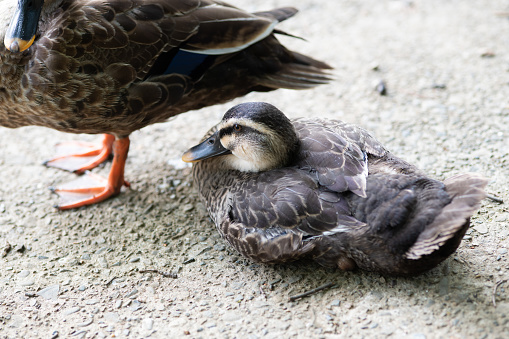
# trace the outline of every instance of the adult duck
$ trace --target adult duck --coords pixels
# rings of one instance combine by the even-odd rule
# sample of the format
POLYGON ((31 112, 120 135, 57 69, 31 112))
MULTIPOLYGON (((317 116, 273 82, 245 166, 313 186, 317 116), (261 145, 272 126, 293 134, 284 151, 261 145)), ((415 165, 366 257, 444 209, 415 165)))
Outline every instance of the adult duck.
POLYGON ((100 145, 79 144, 80 151, 48 161, 47 165, 81 173, 93 168, 114 154, 111 170, 107 180, 90 174, 73 183, 55 189, 67 202, 57 207, 65 209, 96 203, 119 193, 124 182, 124 168, 129 146, 129 134, 136 130, 184 112, 227 101, 254 91, 269 91, 280 88, 305 89, 326 83, 329 79, 324 72, 329 66, 304 55, 288 50, 275 39, 276 25, 297 13, 292 7, 251 14, 219 1, 205 0, 141 0, 137 1, 79 0, 0 0, 0 39, 5 43, 0 48, 0 126, 14 128, 30 125, 43 126, 70 133, 106 134, 100 145))
POLYGON ((275 107, 266 103, 245 103, 230 109, 217 126, 210 130, 203 142, 183 154, 183 161, 193 162, 193 177, 198 190, 221 236, 241 254, 256 261, 267 263, 280 263, 309 255, 322 265, 346 270, 357 267, 390 275, 416 275, 434 267, 456 250, 469 225, 470 216, 479 208, 480 202, 485 196, 486 179, 473 173, 454 176, 442 182, 427 177, 412 165, 392 155, 374 138, 362 128, 336 120, 312 119, 297 119, 291 121, 275 107))

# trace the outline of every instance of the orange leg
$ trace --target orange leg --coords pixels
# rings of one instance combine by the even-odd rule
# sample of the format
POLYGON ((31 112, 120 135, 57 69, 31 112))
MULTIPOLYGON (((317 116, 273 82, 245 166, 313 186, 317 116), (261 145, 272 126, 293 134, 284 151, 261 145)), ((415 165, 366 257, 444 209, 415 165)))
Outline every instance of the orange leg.
POLYGON ((65 155, 58 156, 43 163, 47 166, 58 168, 81 174, 88 170, 92 169, 108 159, 112 152, 115 140, 115 136, 108 134, 104 134, 103 139, 99 144, 82 142, 67 142, 56 145, 65 155))
POLYGON ((128 187, 129 183, 124 180, 124 170, 129 148, 130 141, 128 137, 117 140, 113 142, 113 153, 114 155, 112 165, 107 179, 95 174, 87 172, 84 176, 74 181, 52 189, 55 192, 62 198, 63 203, 55 207, 61 210, 76 208, 100 202, 108 198, 119 194, 122 186, 124 185, 128 187))

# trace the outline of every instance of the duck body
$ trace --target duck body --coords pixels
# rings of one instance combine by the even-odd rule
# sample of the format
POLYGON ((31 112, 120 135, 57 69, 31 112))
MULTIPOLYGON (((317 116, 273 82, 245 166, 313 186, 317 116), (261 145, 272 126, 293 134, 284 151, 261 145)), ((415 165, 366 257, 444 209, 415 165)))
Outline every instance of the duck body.
MULTIPOLYGON (((328 82, 328 76, 322 71, 331 67, 326 64, 287 49, 278 42, 275 36, 277 23, 295 15, 296 9, 284 8, 251 14, 219 1, 197 0, 151 0, 129 1, 67 0, 27 1, 1 0, 0 26, 9 28, 0 32, 0 38, 6 45, 0 47, 0 126, 14 128, 31 125, 42 126, 65 132, 112 135, 106 143, 110 154, 114 140, 128 139, 123 148, 127 152, 129 134, 150 124, 164 121, 177 114, 227 101, 254 91, 269 91, 280 88, 304 89, 328 82), (38 22, 34 23, 29 11, 28 6, 40 6, 38 22), (30 27, 34 30, 33 35, 23 36, 30 27)), ((53 163, 54 166, 79 172, 92 168, 105 159, 104 155, 91 166, 71 168, 53 163)), ((118 182, 124 183, 123 176, 118 182)))
POLYGON ((181 0, 107 1, 85 0, 47 1, 41 13, 38 37, 32 46, 24 52, 16 53, 8 51, 5 46, 0 47, 0 99, 0 125, 13 128, 30 125, 42 126, 73 133, 109 133, 121 138, 151 123, 161 122, 176 114, 230 100, 254 90, 266 91, 282 87, 269 79, 269 74, 277 74, 290 64, 308 67, 310 78, 293 84, 288 80, 287 87, 308 87, 327 82, 319 70, 326 65, 317 61, 313 67, 311 59, 289 51, 278 42, 272 33, 277 22, 293 15, 296 11, 290 8, 254 15, 216 1, 181 0), (184 60, 194 58, 198 59, 186 66, 184 60), (311 69, 315 72, 313 81, 311 69))
MULTIPOLYGON (((294 154, 287 157, 286 165, 259 171, 235 170, 235 151, 207 158, 202 148, 219 138, 226 149, 236 149, 229 140, 232 136, 220 137, 228 128, 230 119, 226 115, 222 122, 210 131, 204 142, 184 155, 184 160, 194 161, 193 175, 198 191, 222 237, 243 255, 255 261, 269 263, 279 263, 309 256, 322 265, 348 270, 357 267, 390 275, 416 275, 434 267, 456 250, 469 224, 469 218, 475 212, 484 196, 485 178, 473 173, 455 176, 442 182, 427 177, 414 166, 394 156, 366 131, 359 127, 336 120, 312 119, 295 119, 290 122, 295 132, 295 139, 290 143, 297 143, 294 154)), ((254 127, 260 125, 249 118, 251 114, 262 116, 258 122, 282 113, 269 104, 248 103, 233 108, 227 115, 241 117, 233 118, 233 123, 254 127)), ((238 144, 237 148, 256 150, 257 141, 252 141, 251 146, 238 144)), ((262 122, 253 136, 271 129, 262 122)))

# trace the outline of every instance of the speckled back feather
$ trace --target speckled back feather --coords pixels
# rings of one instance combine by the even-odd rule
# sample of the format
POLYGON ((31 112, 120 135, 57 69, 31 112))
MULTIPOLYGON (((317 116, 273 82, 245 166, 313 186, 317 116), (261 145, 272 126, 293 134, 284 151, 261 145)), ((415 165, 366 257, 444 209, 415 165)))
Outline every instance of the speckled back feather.
MULTIPOLYGON (((149 124, 163 121, 176 114, 227 101, 254 91, 267 91, 279 88, 304 89, 328 82, 328 77, 322 70, 330 67, 323 63, 290 51, 281 45, 273 35, 276 24, 294 15, 297 11, 292 8, 282 8, 257 14, 251 14, 219 1, 197 0, 148 0, 130 1, 64 0, 57 6, 57 1, 47 0, 39 25, 39 35, 32 47, 22 53, 12 53, 0 45, 0 88, 6 89, 0 93, 0 125, 12 128, 29 125, 37 125, 74 133, 107 133, 122 137, 149 124), (169 63, 181 51, 210 55, 192 74, 174 72, 169 74, 154 65, 162 60, 169 63)), ((5 31, 0 31, 2 42, 5 31)), ((7 27, 7 21, 0 24, 7 27)))

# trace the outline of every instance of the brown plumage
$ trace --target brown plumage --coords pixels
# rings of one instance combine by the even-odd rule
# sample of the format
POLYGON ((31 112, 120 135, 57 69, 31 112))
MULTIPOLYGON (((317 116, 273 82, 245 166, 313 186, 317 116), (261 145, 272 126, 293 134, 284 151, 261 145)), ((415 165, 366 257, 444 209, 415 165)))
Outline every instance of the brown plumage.
MULTIPOLYGON (((230 100, 253 91, 268 91, 280 88, 304 89, 328 82, 328 76, 322 71, 331 67, 326 64, 287 49, 278 42, 274 35, 277 23, 295 15, 296 9, 287 8, 251 14, 222 2, 202 0, 149 0, 127 1, 65 0, 32 1, 42 7, 33 45, 16 35, 16 27, 22 24, 13 19, 8 30, 0 28, 0 37, 8 46, 0 46, 0 125, 13 128, 30 125, 42 126, 73 133, 110 134, 99 149, 87 152, 96 157, 81 166, 68 165, 65 157, 50 161, 48 165, 80 172, 94 167, 107 158, 115 146, 116 153, 127 153, 130 133, 147 125, 163 121, 177 114, 230 100)), ((108 192, 76 205, 70 203, 60 208, 75 207, 102 200, 118 192, 123 183, 123 163, 119 163, 110 174, 108 192)), ((1 0, 0 27, 6 28, 13 14, 26 10, 21 4, 29 2, 22 0, 17 8, 14 0, 1 0)))
POLYGON ((366 131, 359 127, 336 120, 312 119, 297 119, 290 121, 274 106, 264 103, 247 103, 236 106, 227 112, 219 125, 210 130, 204 141, 184 154, 184 161, 193 161, 193 176, 199 192, 220 234, 243 255, 258 262, 277 263, 309 256, 322 265, 344 269, 360 268, 392 275, 416 275, 434 267, 455 251, 468 227, 471 215, 479 208, 480 202, 485 196, 484 186, 488 183, 481 175, 473 173, 458 175, 441 182, 427 177, 414 166, 394 156, 366 131))

